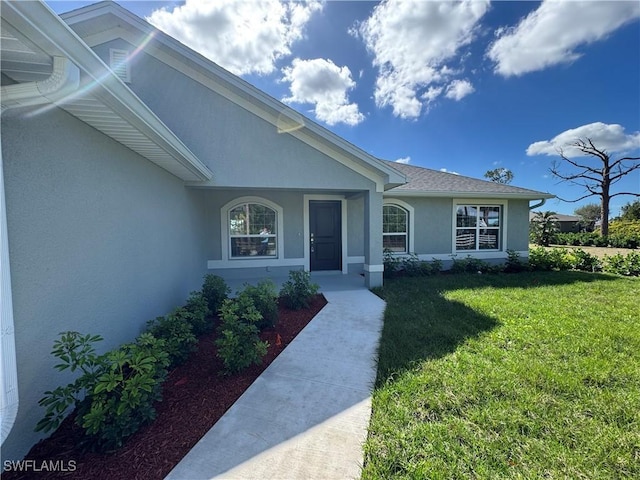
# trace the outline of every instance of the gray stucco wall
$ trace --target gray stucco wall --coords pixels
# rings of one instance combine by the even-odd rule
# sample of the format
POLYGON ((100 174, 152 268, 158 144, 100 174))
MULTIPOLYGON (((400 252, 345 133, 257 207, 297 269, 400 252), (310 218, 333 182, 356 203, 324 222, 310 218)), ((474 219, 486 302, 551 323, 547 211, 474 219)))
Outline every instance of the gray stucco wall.
POLYGON ((54 109, 29 118, 10 112, 2 116, 2 148, 5 180, 20 402, 17 420, 2 448, 2 459, 20 459, 41 436, 32 431, 44 412, 37 404, 44 391, 69 382, 70 377, 53 370, 54 360, 49 353, 59 332, 70 330, 102 335, 105 339, 98 347, 103 351, 134 339, 147 321, 183 304, 189 292, 199 288, 206 270, 207 248, 205 231, 206 208, 198 192, 185 188, 182 181, 61 110, 54 109))
MULTIPOLYGON (((146 53, 140 52, 131 63, 131 82, 128 86, 153 110, 214 173, 212 185, 225 187, 282 188, 348 190, 369 189, 372 185, 371 181, 287 133, 278 133, 276 126, 260 118, 146 53)), ((133 50, 132 46, 120 38, 93 48, 101 58, 108 62, 110 48, 133 50)))
POLYGON ((507 248, 517 251, 527 251, 529 247, 529 200, 510 200, 508 206, 508 224, 507 228, 508 242, 507 248))

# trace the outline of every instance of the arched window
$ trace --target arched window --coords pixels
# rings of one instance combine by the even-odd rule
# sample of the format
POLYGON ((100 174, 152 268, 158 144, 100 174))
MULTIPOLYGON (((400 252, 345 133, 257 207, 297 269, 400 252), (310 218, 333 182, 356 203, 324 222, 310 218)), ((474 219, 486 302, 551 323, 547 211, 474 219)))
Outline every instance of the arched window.
POLYGON ((277 258, 278 250, 277 240, 278 236, 278 222, 276 210, 259 203, 241 203, 229 209, 228 227, 230 246, 230 258, 265 257, 277 258))
POLYGON ((409 212, 405 209, 397 205, 383 205, 383 248, 391 251, 395 253, 408 253, 409 245, 409 212))

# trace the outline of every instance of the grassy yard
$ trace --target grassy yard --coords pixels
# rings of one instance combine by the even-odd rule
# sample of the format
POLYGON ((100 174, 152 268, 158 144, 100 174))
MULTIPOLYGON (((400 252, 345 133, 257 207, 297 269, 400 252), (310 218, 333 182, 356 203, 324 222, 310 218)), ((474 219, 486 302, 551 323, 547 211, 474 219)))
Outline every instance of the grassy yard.
POLYGON ((389 281, 379 293, 387 302, 372 416, 362 479, 544 478, 557 479, 640 478, 640 279, 578 272, 541 272, 506 275, 444 275, 422 278, 403 278, 389 281))

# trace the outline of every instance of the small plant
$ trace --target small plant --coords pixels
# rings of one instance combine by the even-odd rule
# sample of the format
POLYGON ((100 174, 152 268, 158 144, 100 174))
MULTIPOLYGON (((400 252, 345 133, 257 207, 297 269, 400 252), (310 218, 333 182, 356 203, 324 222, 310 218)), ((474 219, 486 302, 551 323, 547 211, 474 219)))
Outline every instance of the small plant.
POLYGON ((284 300, 287 307, 294 310, 299 310, 303 308, 308 308, 310 299, 317 294, 319 287, 317 284, 311 283, 310 277, 310 273, 303 270, 290 271, 289 280, 283 284, 280 295, 284 300))
POLYGON ((453 264, 451 268, 452 273, 482 273, 493 272, 495 269, 490 265, 488 263, 470 256, 467 256, 467 258, 459 260, 453 257, 453 264))
POLYGON ((507 273, 516 273, 521 272, 527 270, 527 265, 521 261, 519 253, 511 249, 506 251, 508 256, 504 266, 503 271, 507 273))
POLYGON ((201 292, 197 292, 193 291, 190 295, 183 309, 184 313, 183 318, 192 325, 194 335, 199 336, 212 330, 213 324, 210 318, 211 312, 208 306, 207 300, 201 292))
POLYGON ((165 347, 169 357, 170 365, 172 367, 183 363, 195 349, 197 341, 190 323, 184 317, 190 315, 186 310, 179 308, 165 317, 158 317, 147 322, 147 332, 156 338, 165 340, 165 347))
POLYGON ((389 278, 393 276, 397 272, 400 267, 401 259, 397 256, 396 256, 392 250, 388 248, 384 248, 383 253, 383 263, 384 267, 383 274, 384 278, 389 278))
POLYGON ((217 355, 223 362, 226 375, 236 373, 248 367, 252 364, 260 364, 268 349, 268 343, 260 341, 257 324, 262 318, 249 297, 247 296, 234 300, 226 299, 220 309, 221 324, 219 328, 220 337, 215 342, 217 349, 217 355))
POLYGON ((207 274, 204 278, 204 282, 202 288, 202 293, 207 301, 209 309, 213 313, 217 313, 225 299, 227 299, 231 291, 222 277, 211 274, 207 274))
POLYGON ((419 258, 415 253, 412 253, 407 256, 403 257, 400 262, 400 268, 405 272, 407 276, 413 277, 418 276, 422 276, 424 273, 422 269, 422 263, 419 258))
POLYGON ((52 354, 62 362, 53 367, 60 371, 68 369, 72 372, 80 369, 82 373, 74 382, 45 393, 39 404, 47 409, 45 415, 36 426, 36 431, 48 432, 57 428, 71 405, 76 408, 75 423, 83 429, 85 436, 79 441, 83 447, 99 451, 106 451, 121 446, 125 439, 139 429, 142 425, 155 417, 154 402, 161 399, 161 385, 166 377, 169 360, 164 348, 164 341, 147 334, 140 335, 136 343, 128 344, 99 356, 95 352, 94 344, 103 339, 97 335, 84 335, 71 331, 62 333, 60 339, 55 341, 52 354))
POLYGON ((570 259, 572 264, 572 268, 579 270, 585 271, 596 272, 602 270, 602 263, 598 257, 587 252, 581 249, 574 249, 570 255, 570 259))
POLYGON ((605 256, 604 261, 603 270, 610 273, 627 276, 640 276, 640 252, 631 252, 627 255, 617 254, 610 256, 605 256))
POLYGON ((262 317, 257 326, 260 330, 274 327, 278 319, 278 305, 277 300, 278 296, 275 285, 271 280, 267 279, 259 282, 256 286, 245 284, 244 290, 238 293, 238 297, 245 296, 249 297, 262 317))

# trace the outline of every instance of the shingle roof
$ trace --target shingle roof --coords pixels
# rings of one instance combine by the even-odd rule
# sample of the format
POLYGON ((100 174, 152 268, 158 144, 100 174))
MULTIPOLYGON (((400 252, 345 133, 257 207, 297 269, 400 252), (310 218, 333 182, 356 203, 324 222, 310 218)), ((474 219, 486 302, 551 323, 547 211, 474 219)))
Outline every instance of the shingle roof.
POLYGON ((395 194, 426 196, 442 196, 446 195, 465 196, 492 196, 537 199, 555 197, 551 194, 537 191, 509 185, 499 184, 495 182, 487 181, 464 176, 401 163, 385 161, 394 168, 406 176, 407 183, 389 190, 388 193, 395 194))

